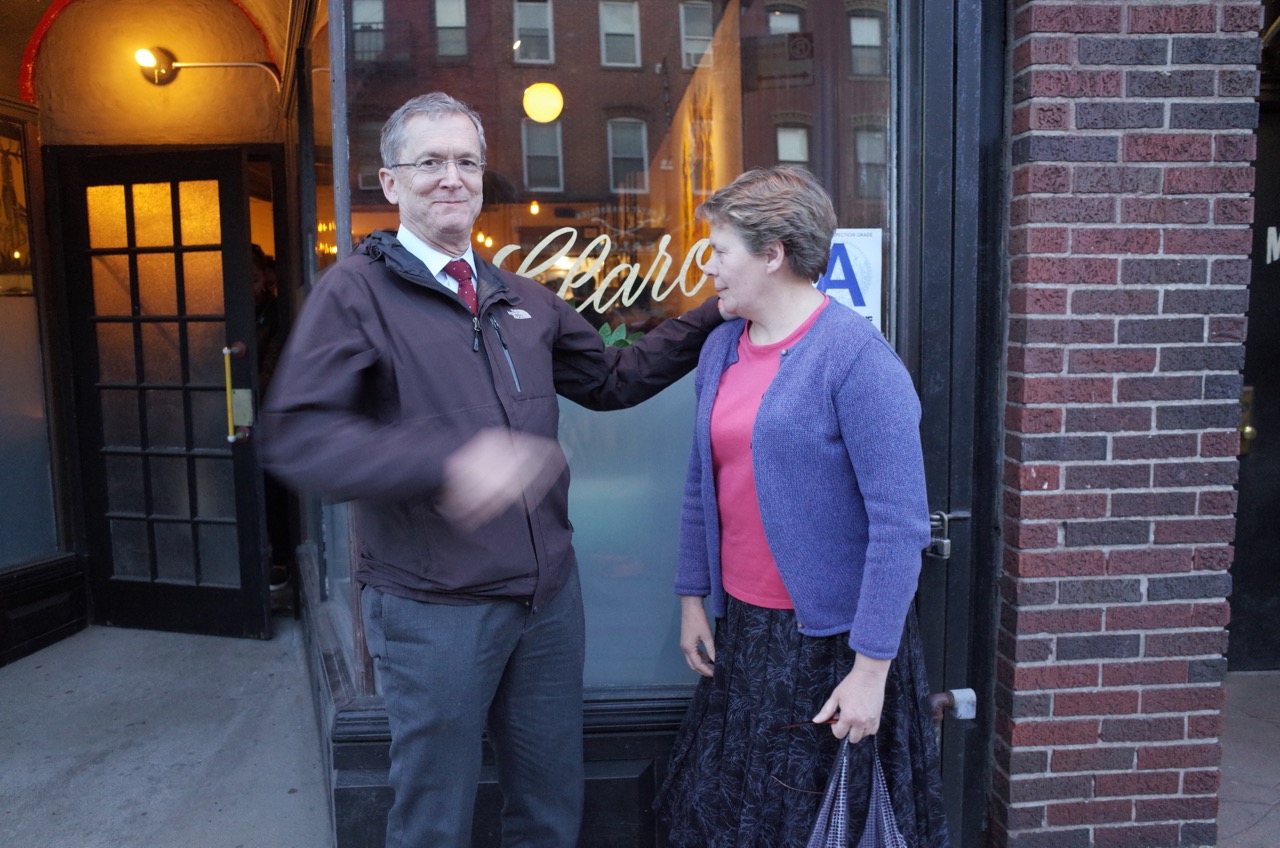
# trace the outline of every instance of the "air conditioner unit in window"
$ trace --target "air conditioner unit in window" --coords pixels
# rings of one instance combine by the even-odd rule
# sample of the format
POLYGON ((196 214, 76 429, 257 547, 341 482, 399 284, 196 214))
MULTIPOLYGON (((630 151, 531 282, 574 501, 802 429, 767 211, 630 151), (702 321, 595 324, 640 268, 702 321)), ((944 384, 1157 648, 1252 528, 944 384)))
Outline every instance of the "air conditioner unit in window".
POLYGON ((709 48, 702 52, 686 51, 684 55, 684 68, 691 69, 701 67, 712 67, 712 50, 709 48))
POLYGON ((359 171, 357 177, 358 185, 359 189, 370 191, 381 189, 381 183, 377 171, 359 171))

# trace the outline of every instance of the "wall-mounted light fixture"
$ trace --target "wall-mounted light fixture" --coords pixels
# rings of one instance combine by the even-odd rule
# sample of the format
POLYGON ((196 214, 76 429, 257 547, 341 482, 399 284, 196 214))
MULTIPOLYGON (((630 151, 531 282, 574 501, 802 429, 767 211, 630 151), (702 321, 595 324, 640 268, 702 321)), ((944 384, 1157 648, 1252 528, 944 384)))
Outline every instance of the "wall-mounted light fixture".
POLYGON ((540 82, 529 86, 524 90, 522 105, 527 116, 536 122, 547 123, 555 120, 560 114, 564 105, 563 96, 558 87, 551 83, 540 82))
POLYGON ((175 79, 180 68, 192 68, 256 67, 266 71, 271 77, 278 91, 281 87, 281 76, 277 67, 272 63, 256 62, 179 62, 171 51, 159 47, 143 48, 136 51, 135 60, 141 68, 144 78, 156 85, 166 85, 175 79))

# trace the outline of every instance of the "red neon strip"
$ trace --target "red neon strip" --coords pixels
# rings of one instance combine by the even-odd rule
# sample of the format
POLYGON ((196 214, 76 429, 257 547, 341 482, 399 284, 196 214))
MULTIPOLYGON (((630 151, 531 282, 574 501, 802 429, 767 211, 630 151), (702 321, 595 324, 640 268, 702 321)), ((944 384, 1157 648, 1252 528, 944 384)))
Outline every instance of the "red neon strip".
POLYGON ((34 78, 36 60, 41 44, 55 20, 62 11, 75 0, 54 0, 42 16, 24 50, 19 71, 19 93, 22 100, 35 105, 34 78))

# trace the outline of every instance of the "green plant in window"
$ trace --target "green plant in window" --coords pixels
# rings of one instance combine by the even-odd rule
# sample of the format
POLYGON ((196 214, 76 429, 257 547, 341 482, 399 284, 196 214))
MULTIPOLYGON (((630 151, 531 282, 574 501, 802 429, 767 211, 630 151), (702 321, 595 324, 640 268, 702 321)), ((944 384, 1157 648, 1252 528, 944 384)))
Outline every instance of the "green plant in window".
POLYGON ((639 331, 628 334, 625 323, 620 322, 616 328, 612 328, 606 323, 599 328, 600 335, 606 347, 620 347, 631 346, 645 334, 639 331))

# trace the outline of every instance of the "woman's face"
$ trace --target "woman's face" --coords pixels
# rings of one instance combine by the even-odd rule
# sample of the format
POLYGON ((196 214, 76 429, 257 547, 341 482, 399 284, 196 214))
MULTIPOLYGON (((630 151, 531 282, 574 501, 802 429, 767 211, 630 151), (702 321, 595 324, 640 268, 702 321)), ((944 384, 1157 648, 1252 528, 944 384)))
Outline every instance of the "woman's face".
POLYGON ((752 321, 765 301, 766 288, 769 284, 766 256, 751 255, 734 227, 727 224, 713 223, 710 230, 711 257, 702 265, 703 272, 713 280, 714 287, 721 300, 722 308, 734 314, 752 321))

